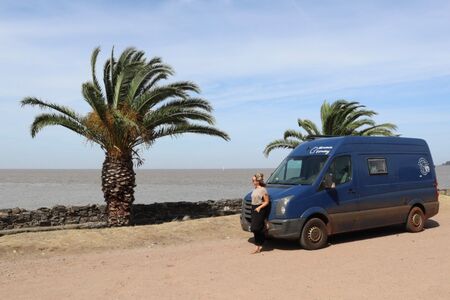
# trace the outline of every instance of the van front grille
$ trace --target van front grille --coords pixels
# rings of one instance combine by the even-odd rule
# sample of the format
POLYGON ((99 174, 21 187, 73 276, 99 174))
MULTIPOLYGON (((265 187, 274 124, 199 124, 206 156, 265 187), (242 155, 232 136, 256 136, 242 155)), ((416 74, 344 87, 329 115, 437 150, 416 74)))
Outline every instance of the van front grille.
POLYGON ((252 206, 250 201, 245 201, 244 199, 243 211, 245 219, 250 223, 251 221, 251 210, 252 206))

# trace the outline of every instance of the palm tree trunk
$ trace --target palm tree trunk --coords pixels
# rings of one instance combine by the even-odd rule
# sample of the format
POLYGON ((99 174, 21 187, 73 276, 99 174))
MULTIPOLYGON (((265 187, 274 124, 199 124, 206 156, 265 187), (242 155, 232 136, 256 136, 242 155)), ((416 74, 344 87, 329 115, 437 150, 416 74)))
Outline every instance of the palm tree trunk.
POLYGON ((102 170, 102 190, 104 194, 104 198, 107 204, 106 209, 108 217, 108 222, 109 226, 125 226, 130 224, 131 206, 134 201, 135 173, 133 169, 132 155, 118 158, 113 157, 108 154, 106 154, 102 170))

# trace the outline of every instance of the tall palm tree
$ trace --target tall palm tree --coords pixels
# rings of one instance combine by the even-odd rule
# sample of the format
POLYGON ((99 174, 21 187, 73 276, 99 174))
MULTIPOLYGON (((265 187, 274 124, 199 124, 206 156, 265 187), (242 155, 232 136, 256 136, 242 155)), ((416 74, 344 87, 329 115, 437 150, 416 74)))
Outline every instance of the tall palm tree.
POLYGON ((325 100, 320 109, 321 116, 322 130, 319 130, 315 123, 307 119, 297 119, 298 126, 306 132, 306 135, 300 131, 290 129, 284 132, 283 139, 274 140, 266 146, 263 153, 268 156, 272 150, 281 148, 288 149, 293 149, 310 136, 316 135, 339 136, 353 135, 366 136, 393 136, 397 126, 391 123, 376 124, 372 117, 378 114, 374 111, 365 109, 365 105, 360 105, 359 102, 351 102, 344 100, 338 100, 330 104, 325 100))
POLYGON ((185 133, 195 133, 216 136, 229 141, 229 136, 224 132, 214 127, 215 121, 212 115, 212 107, 207 100, 189 95, 200 93, 197 84, 186 81, 167 83, 163 81, 175 72, 157 56, 147 60, 144 53, 133 48, 126 49, 116 61, 113 49, 103 68, 103 89, 96 76, 96 61, 101 48, 95 48, 91 57, 92 81, 82 84, 82 94, 85 101, 89 104, 91 111, 85 115, 81 115, 67 107, 53 103, 45 102, 33 97, 26 97, 21 102, 22 106, 36 106, 42 109, 50 109, 52 113, 44 113, 37 116, 31 126, 31 135, 33 139, 42 128, 52 125, 62 126, 84 137, 89 141, 98 144, 105 154, 102 170, 102 189, 107 206, 108 222, 111 226, 129 225, 131 206, 134 201, 135 173, 133 168, 134 163, 138 166, 144 163, 139 154, 139 150, 150 147, 157 139, 168 136, 178 136, 185 133))

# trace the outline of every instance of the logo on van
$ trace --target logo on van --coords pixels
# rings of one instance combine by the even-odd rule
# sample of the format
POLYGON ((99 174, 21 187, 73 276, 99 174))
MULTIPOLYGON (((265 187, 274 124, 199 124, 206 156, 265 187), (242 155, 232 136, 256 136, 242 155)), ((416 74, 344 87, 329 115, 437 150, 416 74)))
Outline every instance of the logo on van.
POLYGON ((332 146, 318 146, 314 147, 310 150, 310 154, 321 154, 328 155, 333 148, 332 146))
POLYGON ((424 176, 426 176, 430 171, 430 167, 429 163, 425 158, 421 157, 420 159, 419 157, 418 164, 420 169, 420 173, 424 176))

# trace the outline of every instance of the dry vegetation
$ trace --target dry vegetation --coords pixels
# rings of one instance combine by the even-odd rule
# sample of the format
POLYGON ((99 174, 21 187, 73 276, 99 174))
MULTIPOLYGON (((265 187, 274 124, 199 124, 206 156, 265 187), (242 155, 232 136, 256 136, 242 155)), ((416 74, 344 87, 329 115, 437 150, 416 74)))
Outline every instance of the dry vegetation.
POLYGON ((114 228, 90 229, 76 229, 45 232, 22 233, 0 237, 0 257, 11 256, 45 255, 53 253, 77 253, 117 249, 127 249, 132 248, 166 246, 212 239, 224 239, 238 237, 248 237, 248 233, 242 231, 239 224, 239 215, 218 217, 167 223, 156 225, 114 228))

